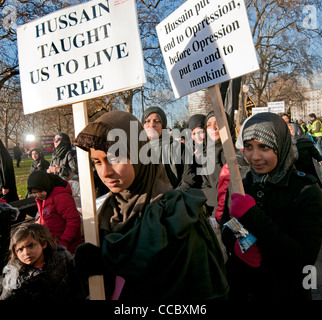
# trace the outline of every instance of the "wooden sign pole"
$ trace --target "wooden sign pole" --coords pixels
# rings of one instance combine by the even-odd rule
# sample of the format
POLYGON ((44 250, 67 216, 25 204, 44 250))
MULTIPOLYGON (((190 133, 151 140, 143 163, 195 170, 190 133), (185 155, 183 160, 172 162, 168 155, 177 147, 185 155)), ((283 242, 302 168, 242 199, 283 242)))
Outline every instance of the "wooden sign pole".
POLYGON ((224 108, 220 90, 219 84, 209 87, 208 90, 209 94, 212 104, 219 130, 220 137, 223 147, 224 152, 230 175, 230 180, 232 187, 233 193, 240 193, 245 195, 244 189, 240 173, 233 143, 227 119, 224 108))
MULTIPOLYGON (((98 223, 96 214, 95 191, 92 167, 91 165, 89 153, 77 147, 77 158, 79 175, 81 199, 83 223, 85 239, 85 241, 93 244, 99 247, 99 242, 98 223)), ((86 102, 82 102, 73 104, 73 116, 74 120, 75 136, 88 124, 88 120, 86 102)), ((89 284, 90 300, 105 300, 105 296, 103 276, 91 276, 89 279, 89 284)))

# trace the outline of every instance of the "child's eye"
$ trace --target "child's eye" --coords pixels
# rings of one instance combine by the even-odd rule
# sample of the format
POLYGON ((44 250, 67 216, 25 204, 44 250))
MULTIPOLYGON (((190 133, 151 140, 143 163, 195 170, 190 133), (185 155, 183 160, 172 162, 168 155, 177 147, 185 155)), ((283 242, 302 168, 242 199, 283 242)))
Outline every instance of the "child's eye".
POLYGON ((95 165, 99 165, 101 162, 98 160, 92 160, 92 164, 95 165))

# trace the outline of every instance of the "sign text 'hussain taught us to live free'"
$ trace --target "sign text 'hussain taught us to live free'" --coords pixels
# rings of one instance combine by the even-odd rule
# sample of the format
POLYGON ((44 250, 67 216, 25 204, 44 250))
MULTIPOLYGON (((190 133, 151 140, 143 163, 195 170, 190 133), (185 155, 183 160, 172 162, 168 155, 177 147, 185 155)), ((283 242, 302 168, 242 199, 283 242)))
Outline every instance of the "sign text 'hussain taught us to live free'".
POLYGON ((25 114, 34 112, 49 108, 78 102, 107 94, 140 86, 145 82, 145 77, 142 52, 137 20, 136 5, 134 0, 97 0, 60 10, 19 27, 18 32, 18 46, 23 105, 25 114))
POLYGON ((245 6, 243 0, 188 0, 156 27, 161 48, 174 93, 177 98, 205 88, 254 71, 259 69, 245 6))

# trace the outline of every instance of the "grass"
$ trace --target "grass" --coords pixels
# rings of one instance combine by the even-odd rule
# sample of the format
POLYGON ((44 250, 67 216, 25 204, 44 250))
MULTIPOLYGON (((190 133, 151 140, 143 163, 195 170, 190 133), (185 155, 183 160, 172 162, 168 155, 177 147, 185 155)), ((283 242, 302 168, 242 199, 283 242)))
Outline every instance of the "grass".
MULTIPOLYGON (((20 166, 18 169, 16 166, 16 160, 13 160, 14 167, 16 180, 17 191, 19 198, 20 199, 24 199, 26 196, 28 191, 27 190, 27 181, 30 174, 30 168, 32 164, 33 160, 32 158, 23 158, 21 162, 20 161, 20 166)), ((45 159, 50 162, 51 158, 51 155, 47 156, 45 156, 45 159)))

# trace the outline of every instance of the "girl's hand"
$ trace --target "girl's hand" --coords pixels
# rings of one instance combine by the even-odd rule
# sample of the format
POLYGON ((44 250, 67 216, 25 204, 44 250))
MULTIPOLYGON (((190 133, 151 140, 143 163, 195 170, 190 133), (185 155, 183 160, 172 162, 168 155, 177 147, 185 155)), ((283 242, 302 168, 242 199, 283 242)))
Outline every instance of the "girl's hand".
POLYGON ((233 193, 231 196, 232 204, 231 202, 229 214, 237 219, 241 218, 249 209, 255 205, 256 205, 254 198, 247 194, 244 196, 241 194, 237 193, 233 193))

